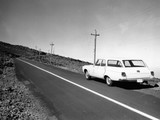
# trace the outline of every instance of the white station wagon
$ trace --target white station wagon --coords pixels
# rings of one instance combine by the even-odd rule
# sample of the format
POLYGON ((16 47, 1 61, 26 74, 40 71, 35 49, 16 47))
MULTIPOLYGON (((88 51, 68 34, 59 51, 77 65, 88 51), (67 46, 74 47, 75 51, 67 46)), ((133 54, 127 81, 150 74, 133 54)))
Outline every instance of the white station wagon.
POLYGON ((108 86, 112 86, 114 81, 134 81, 139 83, 143 83, 144 82, 148 83, 148 81, 153 79, 154 77, 154 72, 149 70, 149 69, 145 63, 141 60, 135 59, 98 59, 95 64, 96 65, 86 65, 82 67, 82 69, 85 74, 86 79, 91 79, 91 77, 95 77, 97 78, 104 79, 106 82, 108 86))

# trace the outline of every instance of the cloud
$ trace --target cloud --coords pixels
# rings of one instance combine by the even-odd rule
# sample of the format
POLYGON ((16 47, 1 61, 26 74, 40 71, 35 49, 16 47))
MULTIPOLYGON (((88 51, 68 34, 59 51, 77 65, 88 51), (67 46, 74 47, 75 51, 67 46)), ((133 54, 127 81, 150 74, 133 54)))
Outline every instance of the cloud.
POLYGON ((119 26, 122 34, 124 34, 129 28, 129 23, 127 22, 123 23, 120 23, 119 26))

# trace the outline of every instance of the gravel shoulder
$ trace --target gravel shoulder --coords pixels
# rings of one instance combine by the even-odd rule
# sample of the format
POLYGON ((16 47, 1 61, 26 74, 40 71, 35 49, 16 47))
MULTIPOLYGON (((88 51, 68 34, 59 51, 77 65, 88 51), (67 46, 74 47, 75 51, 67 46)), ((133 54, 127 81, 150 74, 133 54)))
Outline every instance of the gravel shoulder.
POLYGON ((52 114, 44 102, 33 94, 30 90, 24 83, 17 79, 15 72, 15 68, 13 67, 5 67, 4 71, 3 69, 3 74, 0 75, 0 120, 41 120, 57 120, 57 118, 53 115, 52 114))
POLYGON ((133 90, 139 92, 146 94, 151 95, 160 99, 160 80, 156 78, 155 81, 154 81, 150 83, 149 84, 150 87, 146 89, 143 89, 133 90))

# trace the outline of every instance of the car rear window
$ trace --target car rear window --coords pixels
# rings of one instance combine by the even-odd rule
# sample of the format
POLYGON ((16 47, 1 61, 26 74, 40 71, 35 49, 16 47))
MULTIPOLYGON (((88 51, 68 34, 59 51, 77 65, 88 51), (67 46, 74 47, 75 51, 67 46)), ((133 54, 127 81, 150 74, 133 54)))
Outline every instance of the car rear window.
POLYGON ((145 67, 145 65, 143 61, 141 60, 123 60, 124 66, 127 67, 145 67))

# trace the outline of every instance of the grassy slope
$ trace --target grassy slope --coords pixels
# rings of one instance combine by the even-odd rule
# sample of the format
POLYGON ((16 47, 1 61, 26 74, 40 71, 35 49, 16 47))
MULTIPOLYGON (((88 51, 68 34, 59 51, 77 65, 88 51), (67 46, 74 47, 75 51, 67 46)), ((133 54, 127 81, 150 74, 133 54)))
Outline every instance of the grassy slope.
POLYGON ((75 59, 67 57, 65 57, 57 55, 51 55, 44 52, 40 52, 34 49, 29 48, 27 47, 16 45, 12 45, 7 43, 1 42, 0 43, 0 51, 2 51, 9 54, 11 56, 18 57, 22 57, 33 60, 49 64, 59 67, 67 69, 73 71, 77 72, 82 73, 82 66, 87 64, 91 64, 91 63, 75 59))

